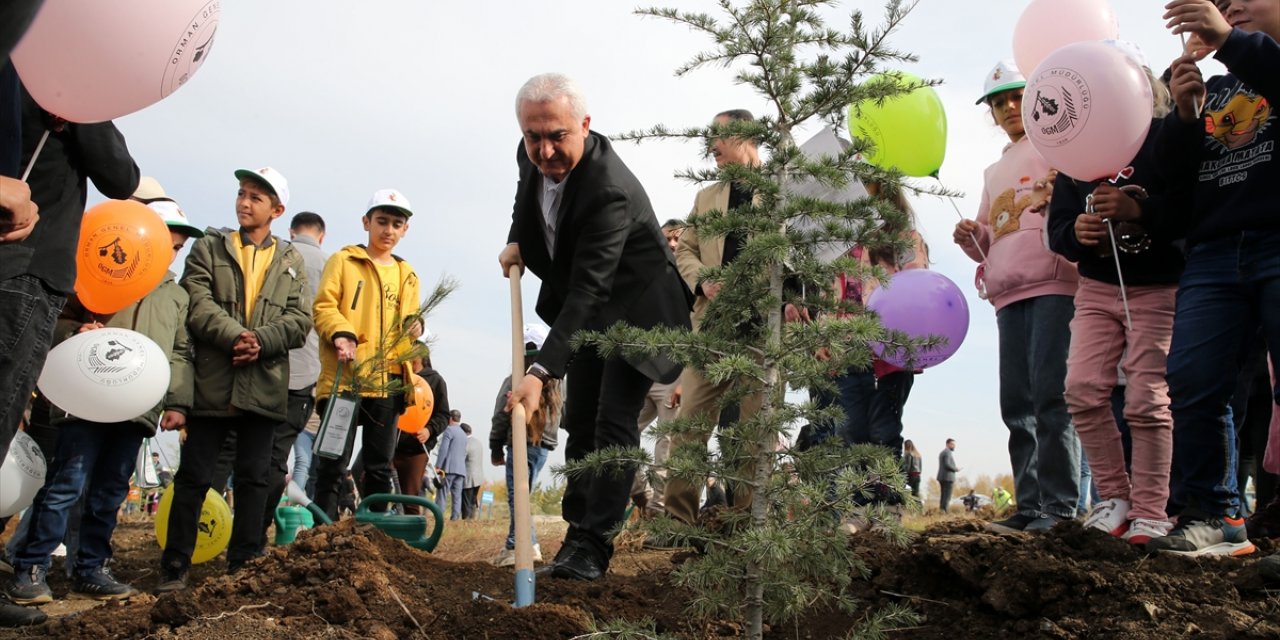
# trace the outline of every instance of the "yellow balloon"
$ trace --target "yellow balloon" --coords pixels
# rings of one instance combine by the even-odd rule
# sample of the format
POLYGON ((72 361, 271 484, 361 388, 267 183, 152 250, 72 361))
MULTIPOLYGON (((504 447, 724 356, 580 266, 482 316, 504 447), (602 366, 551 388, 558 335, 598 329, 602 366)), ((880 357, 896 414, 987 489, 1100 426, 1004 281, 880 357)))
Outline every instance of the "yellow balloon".
MULTIPOLYGON (((196 542, 191 560, 192 564, 201 564, 218 556, 228 545, 231 536, 232 524, 232 512, 222 496, 210 488, 202 505, 197 528, 196 542)), ((167 538, 167 529, 174 491, 172 486, 163 492, 158 507, 155 519, 155 530, 157 542, 162 549, 166 548, 167 538)))
MULTIPOLYGON (((906 94, 887 99, 882 105, 877 105, 873 99, 849 106, 848 122, 851 135, 872 141, 875 147, 865 160, 871 164, 886 169, 896 168, 905 175, 917 177, 936 176, 945 156, 947 132, 946 117, 942 103, 933 87, 920 87, 906 94)), ((899 82, 899 87, 920 82, 919 77, 901 72, 901 81, 896 81, 892 76, 881 74, 869 79, 868 83, 899 82)))

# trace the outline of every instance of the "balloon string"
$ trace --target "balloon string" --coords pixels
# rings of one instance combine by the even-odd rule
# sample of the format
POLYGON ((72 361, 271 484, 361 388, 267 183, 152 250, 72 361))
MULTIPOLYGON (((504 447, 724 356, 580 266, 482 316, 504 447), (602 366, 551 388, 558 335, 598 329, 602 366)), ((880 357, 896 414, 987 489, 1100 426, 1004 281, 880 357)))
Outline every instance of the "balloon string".
POLYGON ((1120 263, 1119 253, 1114 229, 1111 218, 1106 218, 1105 222, 1107 226, 1110 242, 1115 263, 1118 281, 1125 315, 1127 331, 1132 331, 1132 322, 1130 313, 1130 309, 1120 263))
MULTIPOLYGON (((1203 107, 1201 104, 1199 97, 1193 98, 1193 106, 1194 106, 1197 118, 1201 117, 1203 107)), ((1186 52, 1187 37, 1185 33, 1180 33, 1180 35, 1184 56, 1186 52)))
MULTIPOLYGON (((970 231, 969 236, 973 241, 975 247, 981 256, 984 262, 988 259, 985 253, 982 249, 975 235, 970 231)), ((953 198, 949 197, 944 198, 950 203, 957 214, 962 220, 968 220, 960 211, 953 198)))
POLYGON ((50 134, 50 130, 46 129, 40 139, 27 166, 22 174, 21 181, 27 182, 28 178, 32 171, 34 166, 50 134))

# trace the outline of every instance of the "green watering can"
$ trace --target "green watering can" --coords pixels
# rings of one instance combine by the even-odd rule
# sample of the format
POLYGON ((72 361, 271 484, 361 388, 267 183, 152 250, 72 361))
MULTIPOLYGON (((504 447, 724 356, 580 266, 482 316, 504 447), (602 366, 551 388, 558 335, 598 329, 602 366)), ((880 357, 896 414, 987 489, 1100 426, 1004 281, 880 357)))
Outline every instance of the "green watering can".
POLYGON ((333 524, 326 514, 306 496, 305 492, 290 481, 287 486, 287 495, 281 498, 281 506, 277 507, 274 516, 276 528, 275 544, 280 545, 286 545, 294 542, 300 530, 314 527, 317 520, 324 524, 333 524), (288 501, 294 501, 298 506, 290 506, 283 504, 288 501))
POLYGON ((436 547, 443 533, 444 519, 441 509, 433 502, 418 496, 391 494, 373 494, 362 499, 355 515, 356 522, 374 525, 391 537, 402 540, 414 548, 429 552, 436 547), (427 517, 423 515, 400 515, 390 512, 374 512, 369 509, 372 504, 389 504, 396 503, 417 505, 431 512, 434 520, 434 525, 431 535, 427 537, 427 517))

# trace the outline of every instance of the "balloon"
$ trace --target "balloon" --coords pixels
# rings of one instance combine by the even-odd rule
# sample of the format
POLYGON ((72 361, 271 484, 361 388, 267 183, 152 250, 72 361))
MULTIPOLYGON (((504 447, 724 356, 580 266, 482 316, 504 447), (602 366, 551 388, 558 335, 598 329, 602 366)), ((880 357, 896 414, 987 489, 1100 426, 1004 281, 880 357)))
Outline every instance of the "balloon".
MULTIPOLYGON (((191 564, 200 564, 215 558, 227 547, 231 536, 232 522, 232 514, 230 508, 220 494, 209 488, 201 509, 197 526, 195 547, 191 559, 191 564)), ((156 539, 161 549, 166 548, 169 517, 175 491, 172 486, 162 494, 155 517, 155 529, 156 539)))
POLYGON ((956 352, 966 337, 969 324, 969 312, 966 300, 958 287, 943 274, 923 269, 910 269, 894 273, 887 284, 876 289, 869 297, 866 307, 879 315, 883 327, 903 332, 912 338, 943 337, 947 341, 931 350, 920 350, 910 364, 904 352, 877 345, 876 351, 884 361, 899 367, 929 368, 945 361, 956 352))
POLYGON ((1108 0, 1032 0, 1020 17, 1015 27, 1013 37, 1013 49, 1016 64, 1025 77, 1030 78, 1033 72, 1050 53, 1066 45, 1077 42, 1113 39, 1118 37, 1118 23, 1114 12, 1108 0))
POLYGON ((0 467, 0 518, 6 518, 15 514, 32 504, 35 496, 44 483, 46 472, 46 462, 36 442, 24 432, 17 431, 10 443, 8 451, 0 467))
POLYGON ((145 205, 134 201, 111 200, 92 207, 83 215, 77 252, 75 291, 82 304, 91 311, 102 314, 114 313, 143 298, 163 280, 174 257, 170 232, 161 217, 145 205))
POLYGON ((416 374, 412 374, 412 385, 414 389, 414 403, 408 406, 405 412, 399 417, 397 425, 400 430, 412 434, 419 432, 425 427, 431 416, 434 404, 433 393, 428 383, 421 377, 416 374))
POLYGON ((1145 71, 1118 49, 1102 42, 1078 42, 1053 51, 1029 78, 1023 101, 1023 124, 1032 145, 1052 167, 1076 179, 1088 181, 1114 177, 1131 162, 1141 148, 1150 127, 1153 112, 1151 87, 1145 71))
MULTIPOLYGON (((944 107, 933 87, 922 87, 886 100, 879 106, 872 99, 849 106, 849 130, 852 137, 870 140, 875 146, 866 159, 869 163, 885 169, 896 168, 908 177, 936 176, 945 156, 947 129, 944 107)), ((921 82, 920 78, 907 73, 897 72, 901 79, 885 74, 872 77, 867 83, 897 82, 902 86, 921 82)))
POLYGON ((160 403, 168 389, 170 378, 169 359, 155 342, 141 334, 127 329, 108 327, 79 333, 60 344, 49 352, 37 384, 42 393, 57 407, 79 418, 93 422, 110 423, 132 420, 152 409, 160 403))
POLYGON ((220 0, 112 0, 103 2, 76 0, 47 0, 27 32, 12 53, 12 60, 23 82, 37 103, 52 114, 73 122, 94 123, 121 117, 160 101, 186 83, 210 55, 220 16, 220 0))

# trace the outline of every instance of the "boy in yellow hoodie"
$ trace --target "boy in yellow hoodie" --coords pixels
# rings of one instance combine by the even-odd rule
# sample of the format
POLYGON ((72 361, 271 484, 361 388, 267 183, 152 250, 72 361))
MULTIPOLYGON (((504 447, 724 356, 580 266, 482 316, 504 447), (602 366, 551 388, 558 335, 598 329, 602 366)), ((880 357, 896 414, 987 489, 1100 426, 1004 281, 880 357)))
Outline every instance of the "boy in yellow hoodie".
MULTIPOLYGON (((356 392, 360 397, 356 424, 363 425, 362 448, 364 471, 361 496, 392 491, 391 461, 397 440, 396 421, 410 398, 394 388, 404 386, 411 395, 412 387, 406 384, 412 372, 404 357, 421 331, 419 281, 411 265, 391 252, 408 231, 412 209, 405 195, 391 188, 375 192, 361 221, 369 236, 367 245, 346 246, 327 260, 312 311, 320 343, 321 374, 317 386, 319 415, 325 415, 329 401, 328 395, 334 390, 356 392)), ((354 443, 355 429, 353 424, 339 459, 319 458, 315 502, 336 520, 341 472, 348 467, 354 443)))

